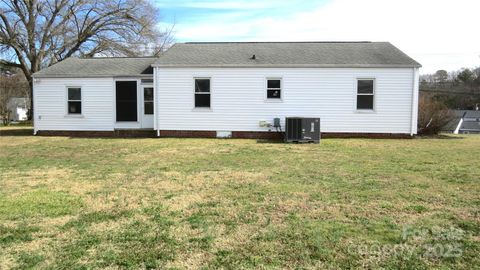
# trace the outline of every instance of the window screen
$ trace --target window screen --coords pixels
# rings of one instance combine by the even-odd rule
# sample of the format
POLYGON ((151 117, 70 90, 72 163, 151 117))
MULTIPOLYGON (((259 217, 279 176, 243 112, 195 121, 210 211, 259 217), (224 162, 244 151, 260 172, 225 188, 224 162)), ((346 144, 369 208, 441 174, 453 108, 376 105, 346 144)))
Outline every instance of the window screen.
POLYGON ((211 95, 210 90, 210 79, 208 78, 203 78, 201 79, 195 79, 195 107, 204 107, 209 108, 211 103, 210 100, 211 95))
POLYGON ((281 97, 281 80, 279 79, 267 79, 267 98, 270 99, 280 99, 281 97))
POLYGON ((137 81, 116 81, 116 121, 137 121, 137 81))
POLYGON ((149 87, 145 87, 144 90, 144 114, 149 115, 153 114, 153 99, 154 93, 153 88, 149 87))
POLYGON ((361 79, 357 80, 357 109, 362 110, 373 110, 374 104, 374 80, 372 79, 361 79))
POLYGON ((68 110, 68 114, 81 114, 82 112, 81 99, 81 88, 77 87, 69 87, 68 90, 68 99, 67 104, 68 110))

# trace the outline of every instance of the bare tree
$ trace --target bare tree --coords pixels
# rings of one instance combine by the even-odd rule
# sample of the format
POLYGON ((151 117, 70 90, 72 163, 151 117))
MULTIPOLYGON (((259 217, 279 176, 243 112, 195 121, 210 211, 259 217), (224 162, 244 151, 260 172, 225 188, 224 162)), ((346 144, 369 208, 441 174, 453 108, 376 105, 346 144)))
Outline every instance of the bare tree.
POLYGON ((2 75, 1 77, 0 75, 0 118, 3 124, 4 125, 8 125, 10 117, 11 112, 8 106, 8 103, 11 97, 13 97, 13 89, 10 85, 10 80, 8 80, 6 75, 2 75))
MULTIPOLYGON (((149 0, 0 0, 0 63, 10 67, 21 68, 32 90, 32 74, 44 67, 72 56, 85 56, 90 57, 96 55, 119 56, 156 55, 162 52, 172 41, 172 29, 160 30, 156 26, 158 15, 158 10, 149 0)), ((33 110, 33 101, 31 101, 30 117, 33 110)))
POLYGON ((28 83, 22 74, 16 74, 9 72, 0 72, 0 118, 4 125, 8 125, 12 111, 10 111, 9 103, 12 98, 25 98, 29 101, 29 88, 28 83))
POLYGON ((448 72, 445 70, 437 70, 434 75, 435 81, 437 83, 443 86, 448 79, 448 72))
POLYGON ((419 101, 418 131, 419 134, 427 135, 431 135, 438 134, 446 124, 447 124, 453 119, 454 115, 452 111, 443 103, 439 101, 435 100, 433 96, 428 94, 421 94, 419 101))

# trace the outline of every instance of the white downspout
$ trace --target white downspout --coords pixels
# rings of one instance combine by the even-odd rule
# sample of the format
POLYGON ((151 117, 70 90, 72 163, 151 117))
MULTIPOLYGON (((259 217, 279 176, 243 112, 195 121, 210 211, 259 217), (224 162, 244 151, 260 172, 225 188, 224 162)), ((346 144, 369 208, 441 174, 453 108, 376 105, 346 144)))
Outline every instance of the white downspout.
POLYGON ((153 70, 153 77, 154 95, 154 113, 153 118, 154 116, 154 130, 156 130, 156 136, 159 137, 160 137, 160 132, 158 128, 158 119, 157 114, 158 116, 158 110, 157 106, 158 102, 157 101, 158 97, 158 93, 157 74, 157 67, 154 67, 153 70))
POLYGON ((37 119, 37 114, 38 108, 35 103, 36 103, 35 92, 35 86, 37 82, 38 78, 37 80, 34 76, 33 78, 32 87, 32 94, 30 98, 33 99, 33 105, 34 109, 32 117, 33 127, 34 127, 33 131, 33 135, 37 135, 38 129, 37 125, 38 125, 37 119))
POLYGON ((412 84, 413 82, 412 89, 412 93, 411 114, 411 121, 410 136, 413 136, 417 131, 417 126, 416 128, 417 123, 418 103, 418 97, 419 87, 418 83, 419 77, 419 72, 418 68, 413 68, 413 73, 412 84))

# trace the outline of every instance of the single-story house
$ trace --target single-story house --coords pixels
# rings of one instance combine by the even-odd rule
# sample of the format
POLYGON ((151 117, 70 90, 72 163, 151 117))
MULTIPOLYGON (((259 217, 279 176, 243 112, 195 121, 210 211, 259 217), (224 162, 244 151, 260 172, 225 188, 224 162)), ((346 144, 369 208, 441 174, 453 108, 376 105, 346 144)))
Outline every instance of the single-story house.
POLYGON ((193 42, 175 44, 159 58, 70 58, 34 74, 34 134, 59 134, 81 132, 99 135, 124 130, 149 130, 158 136, 227 137, 250 137, 265 138, 277 134, 268 123, 272 123, 274 118, 280 118, 281 127, 285 125, 285 117, 317 117, 321 119, 320 129, 322 134, 413 135, 417 133, 417 117, 419 73, 420 64, 388 42, 193 42))
POLYGON ((454 110, 455 117, 443 128, 443 131, 452 133, 457 134, 480 134, 480 110, 454 110))

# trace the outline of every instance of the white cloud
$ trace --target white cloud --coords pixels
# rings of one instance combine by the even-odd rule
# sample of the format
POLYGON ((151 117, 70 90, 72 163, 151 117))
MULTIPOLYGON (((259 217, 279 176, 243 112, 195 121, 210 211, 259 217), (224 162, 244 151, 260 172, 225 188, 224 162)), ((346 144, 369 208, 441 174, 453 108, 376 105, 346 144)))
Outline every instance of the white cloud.
POLYGON ((295 13, 289 16, 260 18, 248 21, 226 18, 222 21, 209 21, 195 25, 178 25, 177 32, 177 38, 184 40, 219 40, 294 41, 319 41, 326 40, 349 41, 365 40, 380 41, 389 41, 417 60, 424 66, 422 73, 431 72, 441 68, 449 70, 480 65, 480 36, 477 31, 480 9, 480 0, 458 0, 454 1, 440 0, 405 0, 399 1, 377 0, 335 0, 328 4, 307 12, 295 13))
POLYGON ((156 4, 161 7, 175 7, 190 8, 213 9, 219 9, 217 10, 225 9, 248 10, 259 9, 276 8, 302 4, 302 0, 291 0, 287 1, 269 0, 256 1, 246 0, 226 0, 221 1, 215 0, 205 0, 201 1, 197 0, 180 0, 173 2, 170 0, 156 0, 156 4))
POLYGON ((264 8, 270 6, 269 3, 263 2, 253 2, 245 3, 237 1, 214 2, 208 1, 194 1, 188 2, 179 2, 176 7, 198 8, 221 9, 247 9, 264 8))

